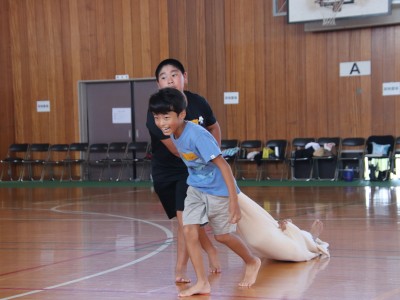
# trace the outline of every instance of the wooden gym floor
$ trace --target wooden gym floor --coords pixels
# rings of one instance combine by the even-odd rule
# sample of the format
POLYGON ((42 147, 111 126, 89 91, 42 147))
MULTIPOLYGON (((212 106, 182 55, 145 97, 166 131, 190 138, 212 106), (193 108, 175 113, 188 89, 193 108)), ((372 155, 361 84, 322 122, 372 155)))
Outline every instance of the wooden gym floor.
MULTIPOLYGON (((0 188, 0 299, 66 299, 70 300, 133 299, 177 299, 178 290, 186 285, 174 285, 175 237, 176 221, 167 219, 155 195, 150 188, 117 187, 59 188, 0 188)), ((254 199, 276 218, 291 218, 300 228, 308 229, 315 217, 324 221, 325 229, 320 238, 330 243, 331 258, 299 263, 280 262, 264 260, 256 284, 250 288, 238 288, 237 284, 242 276, 243 266, 239 258, 224 246, 218 245, 223 270, 221 274, 209 276, 213 292, 208 296, 195 296, 188 299, 285 299, 400 299, 400 187, 367 187, 243 187, 242 191, 254 199)), ((189 275, 194 279, 193 269, 189 266, 189 275)))

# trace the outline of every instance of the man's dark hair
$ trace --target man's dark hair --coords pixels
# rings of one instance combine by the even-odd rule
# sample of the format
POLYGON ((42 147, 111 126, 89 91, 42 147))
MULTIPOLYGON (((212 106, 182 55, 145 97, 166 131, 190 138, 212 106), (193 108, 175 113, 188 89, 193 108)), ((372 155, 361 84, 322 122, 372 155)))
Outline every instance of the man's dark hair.
POLYGON ((152 95, 149 100, 149 106, 148 108, 151 113, 160 114, 164 114, 168 113, 172 111, 179 114, 186 109, 187 103, 185 95, 180 91, 174 88, 163 88, 157 92, 152 95))
POLYGON ((156 69, 155 74, 157 82, 162 68, 167 65, 171 65, 173 66, 182 72, 183 75, 186 72, 182 63, 176 59, 172 58, 168 58, 160 62, 156 69))

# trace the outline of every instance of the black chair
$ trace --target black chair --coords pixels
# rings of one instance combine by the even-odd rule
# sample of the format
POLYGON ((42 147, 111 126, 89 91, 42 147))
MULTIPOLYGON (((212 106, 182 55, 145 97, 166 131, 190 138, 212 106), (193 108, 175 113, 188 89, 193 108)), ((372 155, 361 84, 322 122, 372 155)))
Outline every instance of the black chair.
POLYGON ((221 142, 221 147, 222 155, 225 159, 231 166, 231 168, 234 168, 234 162, 236 158, 240 148, 239 147, 239 140, 237 139, 222 139, 221 142))
POLYGON ((22 171, 22 161, 28 158, 29 152, 29 144, 25 143, 13 143, 8 148, 7 156, 0 161, 1 165, 1 170, 0 181, 3 181, 4 172, 7 172, 8 176, 8 180, 12 181, 21 179, 22 171), (16 177, 14 176, 14 172, 19 175, 16 177))
POLYGON ((259 167, 260 171, 259 172, 259 180, 264 179, 264 173, 266 174, 265 179, 272 179, 276 177, 269 175, 273 172, 269 172, 265 169, 267 169, 269 165, 273 165, 280 175, 280 181, 284 178, 285 169, 286 171, 286 180, 288 175, 287 161, 287 154, 288 144, 287 140, 281 139, 274 139, 266 141, 264 148, 268 152, 268 157, 261 157, 261 163, 259 167))
MULTIPOLYGON (((119 176, 120 172, 123 162, 123 160, 126 156, 127 146, 127 142, 113 142, 108 145, 107 157, 100 160, 99 163, 104 165, 104 168, 107 172, 108 178, 110 181, 114 179, 119 182, 119 176)), ((104 175, 103 173, 103 177, 107 177, 104 175)), ((100 178, 101 181, 104 178, 100 178)))
MULTIPOLYGON (((68 144, 54 144, 50 146, 49 151, 49 158, 43 162, 44 164, 44 175, 45 173, 46 175, 46 170, 49 174, 49 179, 53 181, 57 179, 56 177, 57 169, 59 169, 60 176, 59 174, 58 179, 58 180, 62 181, 64 171, 65 167, 65 159, 68 158, 69 146, 68 144)), ((44 176, 45 179, 45 175, 44 176)))
POLYGON ((292 140, 291 144, 291 148, 288 161, 290 165, 291 173, 291 180, 304 180, 308 181, 312 179, 313 165, 313 153, 314 151, 312 147, 306 148, 309 143, 316 143, 315 138, 309 138, 297 137, 292 140))
POLYGON ((392 155, 392 170, 394 178, 399 179, 400 179, 400 137, 397 137, 395 140, 394 149, 392 155))
POLYGON ((104 169, 106 165, 105 160, 107 159, 108 151, 108 143, 94 143, 89 145, 88 152, 88 157, 86 163, 87 176, 88 180, 92 180, 94 178, 99 181, 102 181, 104 169))
MULTIPOLYGON (((139 181, 144 180, 145 169, 151 170, 151 155, 150 144, 145 141, 133 141, 128 143, 125 157, 122 159, 122 163, 119 175, 117 180, 122 180, 124 177, 124 173, 127 173, 127 177, 129 181, 139 181)), ((149 172, 149 179, 151 178, 150 171, 149 172)))
POLYGON ((353 178, 350 179, 361 179, 363 176, 363 161, 365 149, 365 138, 361 137, 348 137, 342 139, 341 146, 341 150, 338 156, 338 179, 351 180, 347 177, 350 171, 353 178))
POLYGON ((256 159, 255 154, 257 153, 261 156, 262 144, 261 140, 245 140, 240 143, 239 149, 240 147, 239 153, 236 157, 234 164, 234 174, 237 179, 253 179, 257 180, 259 178, 259 174, 258 163, 256 159), (253 177, 247 177, 253 173, 256 175, 253 177))
MULTIPOLYGON (((69 181, 80 181, 84 180, 87 176, 87 161, 89 144, 85 142, 79 142, 77 143, 71 143, 69 146, 68 157, 63 161, 68 178, 69 181), (75 169, 79 166, 79 170, 75 169)), ((64 180, 63 176, 60 180, 64 180)))
POLYGON ((22 160, 23 170, 22 168, 21 179, 23 182, 26 170, 28 174, 28 180, 35 181, 43 181, 45 173, 45 162, 49 159, 50 149, 50 143, 36 143, 30 145, 29 150, 29 154, 27 159, 22 160))
POLYGON ((367 138, 365 147, 366 149, 364 156, 364 179, 374 181, 385 181, 390 179, 391 164, 392 160, 392 155, 394 148, 395 138, 391 135, 374 135, 367 138))
POLYGON ((313 177, 318 180, 328 180, 333 181, 337 180, 338 174, 338 156, 341 150, 341 137, 321 137, 316 140, 320 147, 320 156, 313 154, 313 177))

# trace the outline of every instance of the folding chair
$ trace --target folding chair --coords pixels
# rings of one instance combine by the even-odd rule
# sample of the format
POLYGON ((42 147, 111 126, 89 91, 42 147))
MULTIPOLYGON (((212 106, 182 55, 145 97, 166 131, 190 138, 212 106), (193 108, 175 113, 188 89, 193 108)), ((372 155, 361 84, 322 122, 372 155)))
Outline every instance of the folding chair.
POLYGON ((107 159, 108 147, 108 143, 94 143, 89 146, 88 151, 88 158, 86 162, 87 176, 88 180, 95 178, 99 181, 102 181, 104 169, 106 165, 105 160, 107 159))
POLYGON ((50 143, 36 143, 30 145, 29 154, 27 159, 22 160, 23 167, 21 177, 21 181, 24 180, 26 169, 28 174, 28 179, 32 181, 43 181, 44 177, 45 167, 45 162, 49 159, 50 149, 50 143))
POLYGON ((395 140, 394 149, 392 155, 392 174, 394 179, 400 179, 400 137, 397 137, 395 140))
POLYGON ((65 159, 68 158, 69 145, 67 144, 55 144, 50 146, 49 153, 49 158, 43 162, 44 164, 44 177, 46 173, 46 170, 50 175, 49 179, 53 181, 56 179, 56 169, 61 169, 60 174, 58 180, 62 181, 62 179, 65 167, 65 159))
MULTIPOLYGON (((71 143, 69 146, 68 156, 63 162, 65 166, 66 171, 68 174, 68 181, 80 181, 84 180, 87 176, 87 160, 89 144, 85 142, 80 143, 71 143), (79 167, 79 172, 73 170, 73 167, 79 167), (79 175, 75 174, 79 173, 79 175)), ((63 176, 60 180, 64 180, 63 176)))
POLYGON ((321 156, 314 155, 313 158, 314 178, 318 180, 328 180, 333 181, 337 180, 338 174, 338 156, 341 150, 341 137, 322 137, 317 139, 317 142, 321 148, 321 156))
POLYGON ((395 140, 392 135, 374 135, 368 137, 365 145, 366 149, 364 156, 364 179, 374 181, 384 181, 389 179, 391 177, 389 176, 391 169, 392 155, 394 147, 395 140))
POLYGON ((122 168, 123 160, 126 156, 127 146, 127 142, 113 142, 109 144, 107 153, 107 157, 100 160, 99 163, 103 164, 104 165, 104 169, 107 170, 107 174, 110 181, 114 178, 118 181, 119 181, 119 176, 121 168, 122 168))
POLYGON ((221 142, 221 147, 222 155, 225 159, 230 165, 233 170, 234 167, 234 162, 236 158, 240 148, 239 147, 239 140, 237 139, 222 139, 221 142))
POLYGON ((306 146, 310 143, 315 143, 315 138, 307 138, 297 137, 292 140, 291 145, 290 156, 288 160, 290 165, 291 173, 291 180, 304 180, 308 181, 311 180, 313 171, 313 148, 311 147, 306 149, 306 146))
MULTIPOLYGON (((287 144, 288 144, 287 140, 281 139, 277 139, 273 140, 269 140, 265 142, 264 148, 268 151, 270 148, 271 154, 268 154, 268 157, 261 157, 261 163, 259 167, 259 180, 264 179, 263 175, 265 172, 267 180, 273 179, 273 177, 269 174, 273 172, 267 172, 268 165, 274 165, 276 170, 280 173, 280 180, 283 180, 284 171, 287 170, 287 144)), ((286 173, 286 179, 287 177, 287 172, 286 173)))
POLYGON ((341 146, 341 150, 338 156, 338 179, 342 179, 349 180, 346 176, 351 171, 352 178, 361 179, 363 175, 363 160, 365 149, 365 138, 361 137, 348 137, 342 139, 341 146))
MULTIPOLYGON (((119 175, 117 180, 122 180, 125 171, 128 175, 128 181, 140 181, 144 179, 144 175, 146 168, 150 170, 151 161, 150 146, 149 142, 143 141, 133 141, 128 143, 125 157, 122 159, 122 163, 119 175), (141 167, 140 172, 138 170, 139 167, 141 167)), ((149 179, 151 176, 149 174, 149 179)))
POLYGON ((257 180, 259 177, 258 171, 259 172, 257 164, 260 162, 256 160, 256 154, 261 155, 262 144, 261 140, 245 140, 240 143, 239 149, 240 147, 239 153, 236 157, 234 163, 234 167, 235 177, 238 179, 253 179, 257 180), (255 177, 246 177, 253 173, 255 173, 255 177))
POLYGON ((9 181, 17 180, 21 180, 22 170, 21 165, 22 167, 22 161, 28 158, 29 152, 29 144, 25 143, 17 143, 9 145, 8 152, 6 157, 0 161, 1 165, 1 170, 0 181, 3 181, 3 176, 6 169, 7 171, 9 181), (18 176, 15 178, 13 173, 18 173, 18 176), (19 172, 16 170, 20 169, 19 172))

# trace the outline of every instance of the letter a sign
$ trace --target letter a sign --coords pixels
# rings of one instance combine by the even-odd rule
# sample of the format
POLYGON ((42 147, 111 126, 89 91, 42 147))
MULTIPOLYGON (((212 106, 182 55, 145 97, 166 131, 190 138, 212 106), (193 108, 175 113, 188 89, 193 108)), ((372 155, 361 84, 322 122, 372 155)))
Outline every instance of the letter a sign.
POLYGON ((369 61, 358 61, 354 62, 350 62, 340 63, 340 77, 359 76, 363 76, 372 74, 371 73, 371 62, 369 61))

